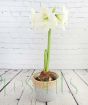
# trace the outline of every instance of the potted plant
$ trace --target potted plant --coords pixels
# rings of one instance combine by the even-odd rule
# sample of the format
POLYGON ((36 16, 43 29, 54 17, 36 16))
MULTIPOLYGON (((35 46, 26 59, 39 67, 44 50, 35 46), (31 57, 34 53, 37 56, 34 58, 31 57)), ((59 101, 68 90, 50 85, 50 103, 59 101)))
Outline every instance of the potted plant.
POLYGON ((57 97, 57 83, 59 76, 57 73, 50 70, 49 71, 50 58, 51 42, 51 32, 53 28, 56 28, 56 25, 57 27, 60 22, 62 25, 63 26, 65 26, 67 19, 67 12, 65 7, 62 7, 62 12, 59 12, 59 14, 56 10, 56 8, 49 9, 45 7, 43 7, 40 12, 37 12, 37 13, 33 10, 32 14, 33 26, 36 27, 43 29, 46 28, 48 31, 48 42, 47 47, 44 51, 44 68, 41 72, 35 73, 34 74, 32 79, 35 89, 36 99, 40 101, 46 102, 47 101, 51 101, 57 97))

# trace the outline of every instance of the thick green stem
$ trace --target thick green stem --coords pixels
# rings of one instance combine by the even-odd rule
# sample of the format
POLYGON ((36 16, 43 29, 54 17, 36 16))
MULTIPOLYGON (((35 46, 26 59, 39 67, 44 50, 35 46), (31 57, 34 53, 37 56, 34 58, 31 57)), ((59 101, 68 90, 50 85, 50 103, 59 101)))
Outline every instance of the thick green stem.
POLYGON ((46 67, 47 61, 47 49, 45 49, 44 54, 44 71, 46 71, 46 67))
POLYGON ((47 53, 47 62, 46 67, 46 71, 50 70, 49 69, 50 58, 50 54, 51 42, 51 29, 49 29, 48 34, 48 40, 47 53))

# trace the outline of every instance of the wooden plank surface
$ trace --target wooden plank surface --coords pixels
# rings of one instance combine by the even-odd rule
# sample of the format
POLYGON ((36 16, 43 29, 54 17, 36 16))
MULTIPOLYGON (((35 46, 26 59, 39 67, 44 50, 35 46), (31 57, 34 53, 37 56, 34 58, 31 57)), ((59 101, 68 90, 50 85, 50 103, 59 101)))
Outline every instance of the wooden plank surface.
POLYGON ((73 71, 69 70, 64 71, 64 69, 62 72, 67 82, 67 84, 68 84, 71 91, 78 104, 79 105, 88 105, 88 86, 79 78, 80 77, 76 75, 73 71))
POLYGON ((0 77, 9 71, 11 70, 4 69, 0 69, 0 77))
MULTIPOLYGON (((30 77, 33 71, 34 70, 25 70, 23 71, 16 77, 15 78, 6 88, 4 88, 0 95, 0 105, 18 105, 19 102, 24 90, 25 84, 26 86, 25 82, 26 78, 30 77)), ((30 93, 30 88, 29 90, 29 95, 30 93)))
POLYGON ((48 102, 47 105, 77 105, 77 104, 74 99, 71 93, 70 92, 68 87, 63 77, 63 76, 60 71, 58 71, 59 77, 59 82, 60 90, 58 96, 56 100, 51 102, 48 102), (62 78, 62 79, 61 80, 61 78, 62 78))
POLYGON ((2 81, 0 81, 0 93, 4 88, 5 87, 18 75, 22 70, 9 70, 8 72, 3 75, 2 76, 2 81))
POLYGON ((88 83, 88 72, 86 71, 74 70, 76 71, 68 70, 56 71, 59 75, 59 80, 60 78, 58 85, 59 83, 60 89, 57 99, 51 102, 44 103, 36 101, 36 100, 33 94, 33 89, 31 87, 32 84, 31 77, 33 73, 37 72, 39 71, 31 70, 2 70, 2 73, 0 70, 0 72, 2 76, 3 81, 1 82, 0 80, 0 89, 2 89, 0 93, 0 105, 88 105, 88 87, 86 83, 88 83), (6 79, 6 81, 3 80, 6 79), (3 86, 6 85, 6 87, 3 86), (8 72, 5 72, 6 71, 8 72))
POLYGON ((35 70, 24 70, 16 77, 15 78, 6 88, 4 88, 0 95, 0 105, 45 105, 45 103, 39 102, 37 102, 33 96, 33 92, 31 88, 28 84, 30 84, 30 80, 29 82, 31 76, 34 71, 35 70))
MULTIPOLYGON (((26 82, 29 81, 29 83, 27 83, 27 85, 24 90, 23 93, 23 94, 20 101, 18 105, 46 105, 46 103, 37 101, 34 96, 33 90, 30 86, 32 85, 32 81, 30 81, 27 79, 26 78, 26 82), (29 85, 28 86, 28 84, 29 84, 29 85), (29 96, 29 94, 30 94, 30 95, 29 96)), ((38 70, 36 71, 35 69, 34 73, 36 72, 40 72, 38 70)))
POLYGON ((84 70, 74 70, 75 74, 88 86, 88 71, 84 70))

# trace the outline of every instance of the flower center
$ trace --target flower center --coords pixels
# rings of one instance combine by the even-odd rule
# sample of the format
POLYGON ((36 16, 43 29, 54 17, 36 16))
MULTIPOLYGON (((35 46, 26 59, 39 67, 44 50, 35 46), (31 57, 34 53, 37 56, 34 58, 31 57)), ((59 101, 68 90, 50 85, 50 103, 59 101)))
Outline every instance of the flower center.
POLYGON ((43 14, 43 20, 48 21, 49 19, 48 15, 47 14, 43 14))

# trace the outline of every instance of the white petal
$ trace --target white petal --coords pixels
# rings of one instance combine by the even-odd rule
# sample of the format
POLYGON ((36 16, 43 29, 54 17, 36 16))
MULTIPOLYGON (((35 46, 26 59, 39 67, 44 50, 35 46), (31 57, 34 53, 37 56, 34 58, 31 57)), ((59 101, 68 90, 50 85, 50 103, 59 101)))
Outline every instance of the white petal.
POLYGON ((63 22, 65 25, 68 21, 68 11, 64 5, 63 7, 63 22))

